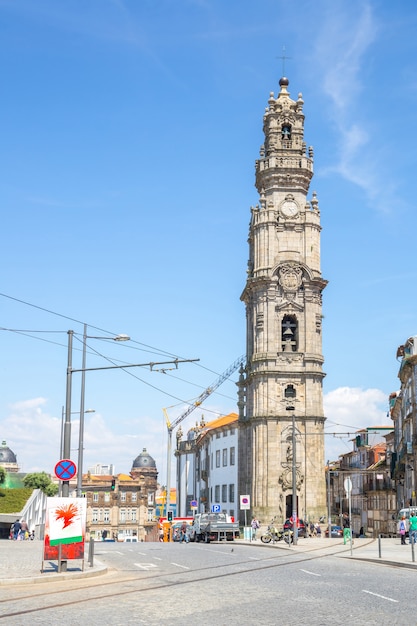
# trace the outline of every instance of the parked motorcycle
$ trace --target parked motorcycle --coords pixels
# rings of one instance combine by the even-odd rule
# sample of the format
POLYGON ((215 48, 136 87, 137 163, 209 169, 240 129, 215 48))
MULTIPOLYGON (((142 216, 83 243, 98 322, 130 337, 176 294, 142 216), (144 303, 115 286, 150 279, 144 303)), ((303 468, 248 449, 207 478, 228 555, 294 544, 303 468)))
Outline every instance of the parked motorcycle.
POLYGON ((287 531, 281 530, 274 526, 269 525, 266 532, 260 538, 262 542, 266 544, 272 542, 274 543, 278 541, 284 540, 288 544, 293 541, 292 535, 292 531, 287 531))

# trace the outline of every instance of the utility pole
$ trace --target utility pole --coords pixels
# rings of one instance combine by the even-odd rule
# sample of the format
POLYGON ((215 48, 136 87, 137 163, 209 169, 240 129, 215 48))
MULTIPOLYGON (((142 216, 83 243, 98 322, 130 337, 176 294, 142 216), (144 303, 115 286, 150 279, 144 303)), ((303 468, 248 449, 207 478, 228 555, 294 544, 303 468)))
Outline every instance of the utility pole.
POLYGON ((293 528, 293 544, 297 546, 298 538, 298 530, 297 507, 297 485, 296 462, 296 439, 295 420, 295 416, 293 411, 292 418, 292 451, 293 455, 292 464, 292 506, 293 528))
POLYGON ((331 538, 331 507, 330 486, 330 462, 328 459, 327 464, 327 489, 328 511, 328 537, 331 538))

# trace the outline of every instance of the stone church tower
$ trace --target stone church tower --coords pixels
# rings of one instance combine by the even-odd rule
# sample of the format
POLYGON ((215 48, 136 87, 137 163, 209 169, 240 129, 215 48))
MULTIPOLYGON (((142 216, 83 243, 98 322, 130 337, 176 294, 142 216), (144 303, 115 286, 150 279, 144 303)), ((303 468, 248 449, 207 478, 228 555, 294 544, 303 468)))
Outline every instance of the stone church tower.
POLYGON ((241 372, 239 384, 239 495, 250 495, 251 513, 267 524, 274 516, 279 523, 291 516, 296 502, 298 517, 315 521, 326 512, 324 457, 324 419, 322 397, 323 366, 322 345, 322 292, 327 283, 320 274, 320 214, 316 192, 308 202, 307 197, 313 172, 313 149, 304 142, 304 120, 302 95, 293 101, 288 91, 289 79, 280 78, 280 91, 276 99, 271 92, 263 120, 265 140, 255 164, 259 204, 251 209, 249 233, 249 256, 246 285, 241 297, 246 307, 247 331, 247 369, 241 372), (293 499, 293 486, 297 497, 293 499))

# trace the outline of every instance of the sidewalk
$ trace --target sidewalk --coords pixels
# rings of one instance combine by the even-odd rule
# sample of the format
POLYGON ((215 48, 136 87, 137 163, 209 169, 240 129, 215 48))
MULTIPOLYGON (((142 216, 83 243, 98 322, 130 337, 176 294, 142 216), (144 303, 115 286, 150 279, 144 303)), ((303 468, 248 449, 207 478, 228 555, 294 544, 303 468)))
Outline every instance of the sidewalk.
POLYGON ((43 542, 38 540, 32 541, 22 541, 0 540, 0 585, 20 583, 48 582, 52 579, 55 581, 69 578, 81 578, 95 576, 106 572, 107 568, 94 558, 94 564, 91 568, 88 562, 88 543, 85 549, 84 572, 82 568, 82 560, 73 560, 67 561, 67 571, 58 573, 58 561, 46 561, 42 563, 43 557, 43 542), (43 573, 41 571, 43 565, 43 573))
POLYGON ((407 543, 405 546, 401 544, 400 538, 385 538, 380 540, 369 538, 355 538, 353 542, 351 555, 351 547, 349 541, 345 546, 342 539, 333 538, 329 539, 325 538, 299 538, 296 546, 291 545, 290 548, 283 540, 274 544, 264 544, 258 539, 253 542, 245 540, 243 543, 274 548, 279 548, 283 550, 291 550, 298 553, 305 553, 309 552, 313 553, 326 555, 330 552, 336 552, 338 557, 347 558, 372 562, 380 564, 417 569, 417 543, 414 547, 414 555, 415 561, 413 563, 412 546, 407 543))

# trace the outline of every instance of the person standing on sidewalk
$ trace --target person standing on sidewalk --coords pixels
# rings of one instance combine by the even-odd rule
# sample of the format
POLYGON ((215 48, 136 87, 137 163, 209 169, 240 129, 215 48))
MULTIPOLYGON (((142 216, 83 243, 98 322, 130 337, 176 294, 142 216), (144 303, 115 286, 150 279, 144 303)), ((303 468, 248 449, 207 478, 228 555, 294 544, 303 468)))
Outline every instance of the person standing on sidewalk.
POLYGON ((260 527, 260 525, 255 516, 252 520, 251 524, 252 530, 252 540, 256 540, 256 535, 257 531, 260 527))
POLYGON ((417 542, 417 516, 415 512, 414 512, 410 515, 409 524, 409 540, 410 544, 412 543, 416 544, 417 542))
POLYGON ((401 545, 406 545, 405 536, 406 536, 407 526, 407 522, 404 515, 401 519, 398 523, 398 533, 400 534, 401 540, 401 545))

